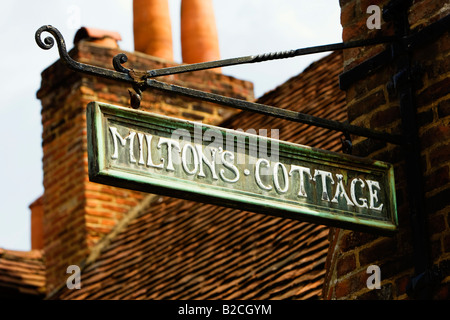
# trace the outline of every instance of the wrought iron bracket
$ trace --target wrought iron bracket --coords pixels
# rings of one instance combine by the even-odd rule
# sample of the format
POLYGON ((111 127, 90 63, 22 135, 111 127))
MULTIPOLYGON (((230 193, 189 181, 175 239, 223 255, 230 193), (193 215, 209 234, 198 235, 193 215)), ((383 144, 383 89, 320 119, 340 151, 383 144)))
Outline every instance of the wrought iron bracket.
POLYGON ((351 155, 353 150, 353 143, 350 134, 347 132, 346 131, 341 139, 342 151, 346 154, 347 154, 351 155))
MULTIPOLYGON (((386 49, 351 69, 344 72, 339 76, 339 82, 341 90, 347 90, 351 84, 363 79, 372 74, 384 66, 392 63, 399 55, 402 50, 410 52, 431 42, 434 41, 444 33, 450 29, 450 14, 416 32, 409 34, 396 36, 394 41, 388 45, 386 49)), ((384 12, 389 12, 382 15, 389 20, 393 13, 393 9, 389 10, 384 9, 384 12)), ((394 19, 397 25, 399 20, 394 19)))
POLYGON ((128 83, 133 87, 134 91, 130 91, 130 100, 132 108, 138 108, 142 97, 142 93, 145 89, 150 88, 183 95, 243 110, 251 111, 292 121, 316 126, 332 130, 340 131, 347 135, 351 134, 380 140, 399 145, 404 144, 405 140, 402 136, 381 132, 336 121, 317 117, 299 112, 277 108, 275 107, 197 90, 165 83, 153 79, 154 77, 235 65, 260 62, 294 57, 309 54, 387 43, 391 43, 395 37, 385 37, 377 39, 362 40, 344 43, 338 43, 294 50, 264 54, 179 66, 146 71, 137 71, 123 66, 128 60, 124 53, 120 53, 113 58, 113 66, 115 71, 78 62, 72 59, 67 51, 64 39, 59 30, 50 25, 44 25, 37 30, 35 36, 36 43, 43 49, 47 50, 53 47, 56 39, 59 53, 62 60, 69 68, 75 71, 128 83), (55 38, 47 37, 42 41, 41 37, 43 32, 48 32, 55 38))
POLYGON ((443 272, 440 268, 436 266, 432 266, 421 273, 413 277, 408 284, 406 288, 407 295, 413 298, 422 300, 431 298, 434 290, 437 286, 444 278, 443 272))
POLYGON ((421 76, 423 69, 420 65, 412 61, 413 51, 418 48, 438 39, 442 34, 450 29, 450 15, 443 18, 418 31, 411 30, 408 19, 409 8, 412 4, 412 0, 391 0, 385 7, 383 11, 383 19, 393 22, 396 34, 399 40, 389 46, 390 58, 386 62, 395 62, 398 71, 387 85, 389 92, 397 94, 400 105, 402 122, 402 135, 409 141, 403 148, 405 160, 408 199, 411 223, 413 251, 414 275, 411 279, 407 289, 408 295, 414 298, 425 299, 432 298, 434 288, 442 279, 441 271, 437 267, 432 265, 431 258, 429 236, 427 230, 427 220, 426 216, 424 184, 421 165, 421 153, 419 139, 417 119, 417 108, 415 100, 415 83, 421 76))

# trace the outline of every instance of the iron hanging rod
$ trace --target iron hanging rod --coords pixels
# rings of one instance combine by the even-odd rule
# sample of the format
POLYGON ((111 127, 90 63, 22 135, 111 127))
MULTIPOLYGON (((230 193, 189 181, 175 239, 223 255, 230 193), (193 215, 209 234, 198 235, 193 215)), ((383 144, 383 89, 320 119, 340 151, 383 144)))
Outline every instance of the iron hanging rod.
POLYGON ((152 79, 147 79, 145 83, 146 87, 183 95, 188 97, 201 99, 201 100, 218 104, 246 111, 250 111, 291 121, 342 132, 348 134, 352 134, 369 138, 380 140, 394 144, 400 145, 404 144, 405 140, 403 136, 382 132, 337 121, 318 117, 291 110, 283 109, 267 105, 206 92, 202 91, 170 84, 152 79))
MULTIPOLYGON (((151 79, 149 72, 136 71, 126 68, 122 65, 127 61, 127 57, 123 52, 113 57, 113 65, 116 71, 78 62, 72 59, 67 52, 65 42, 60 32, 52 26, 46 25, 36 30, 35 39, 41 49, 48 50, 54 46, 54 39, 50 37, 41 40, 41 35, 44 31, 52 34, 57 41, 58 49, 61 59, 67 64, 69 68, 75 71, 129 83, 139 91, 152 88, 179 94, 243 110, 255 112, 288 120, 342 132, 379 140, 396 144, 403 144, 405 140, 402 136, 385 133, 336 121, 313 116, 298 112, 238 99, 169 84, 151 79)), ((384 43, 389 37, 382 40, 364 40, 338 44, 334 44, 312 48, 300 49, 285 53, 278 53, 255 56, 251 56, 254 62, 286 58, 290 56, 322 52, 329 50, 334 50, 354 47, 366 43, 377 44, 384 43)), ((210 65, 215 62, 198 64, 193 68, 189 70, 185 68, 196 65, 185 65, 183 70, 178 70, 177 73, 199 70, 199 65, 209 68, 224 66, 219 60, 215 66, 210 65)), ((238 60, 242 58, 224 60, 231 66, 230 60, 234 60, 234 64, 249 63, 238 60)), ((164 75, 172 74, 167 71, 167 67, 164 75)))
POLYGON ((171 67, 151 70, 144 72, 137 72, 137 75, 129 76, 128 72, 129 70, 121 66, 127 59, 126 55, 122 53, 114 57, 113 62, 114 68, 121 73, 118 74, 112 70, 85 64, 75 61, 68 55, 64 39, 58 29, 50 25, 46 25, 39 28, 36 32, 35 39, 39 47, 46 50, 52 48, 54 44, 53 38, 47 36, 42 42, 41 37, 42 32, 48 32, 53 35, 57 42, 58 49, 60 56, 63 60, 71 69, 94 75, 97 75, 121 81, 129 82, 142 81, 148 78, 195 71, 260 62, 290 58, 305 55, 347 49, 357 47, 374 45, 390 43, 397 39, 395 36, 387 36, 374 39, 369 39, 323 45, 286 51, 275 52, 213 61, 171 67))
POLYGON ((215 68, 262 62, 266 61, 283 59, 301 56, 304 55, 320 53, 330 51, 335 51, 357 47, 390 43, 397 39, 395 36, 386 36, 375 39, 369 39, 323 45, 286 51, 277 52, 255 55, 227 59, 205 62, 151 70, 147 71, 149 77, 156 77, 180 73, 203 70, 215 68))

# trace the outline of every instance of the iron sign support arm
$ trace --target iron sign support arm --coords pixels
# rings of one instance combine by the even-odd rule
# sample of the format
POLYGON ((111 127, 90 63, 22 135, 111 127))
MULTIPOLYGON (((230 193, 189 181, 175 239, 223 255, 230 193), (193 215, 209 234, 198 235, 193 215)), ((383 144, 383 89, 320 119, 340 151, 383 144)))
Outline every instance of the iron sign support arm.
POLYGON ((146 86, 164 91, 175 93, 190 97, 197 98, 206 101, 247 111, 255 112, 266 115, 319 127, 343 132, 347 135, 352 134, 385 141, 395 144, 403 144, 403 137, 352 125, 345 123, 318 117, 290 110, 283 109, 239 99, 227 97, 221 95, 209 93, 197 90, 169 84, 151 79, 147 79, 146 86))
POLYGON ((414 79, 421 67, 413 64, 411 57, 411 51, 437 39, 450 29, 450 14, 416 32, 411 33, 408 18, 408 9, 411 4, 411 0, 392 0, 383 8, 383 17, 385 21, 393 21, 396 32, 396 40, 382 52, 340 75, 340 89, 347 90, 351 84, 366 77, 382 67, 391 63, 397 63, 397 72, 388 84, 388 89, 396 93, 400 102, 403 135, 406 141, 403 147, 406 163, 408 196, 414 252, 413 258, 415 273, 408 286, 408 294, 417 298, 430 298, 433 285, 440 282, 441 272, 431 264, 429 239, 426 229, 426 222, 422 171, 421 164, 414 90, 414 79))
POLYGON ((259 113, 292 121, 343 132, 346 136, 352 134, 380 140, 399 145, 403 144, 404 140, 402 136, 385 133, 332 120, 321 118, 298 112, 238 99, 169 84, 155 80, 150 78, 167 75, 202 70, 220 67, 288 58, 327 51, 338 50, 362 46, 379 44, 391 42, 395 37, 385 37, 378 39, 362 40, 344 43, 340 43, 280 52, 243 57, 160 69, 147 71, 137 71, 126 68, 122 65, 127 61, 127 56, 121 52, 113 58, 113 65, 116 71, 89 65, 75 61, 67 53, 65 42, 60 32, 54 26, 46 25, 36 30, 35 39, 40 48, 47 50, 53 47, 55 42, 53 38, 47 37, 42 41, 41 36, 43 32, 49 32, 57 41, 58 50, 62 60, 70 69, 87 74, 124 82, 131 84, 137 93, 133 95, 136 99, 134 107, 138 107, 141 98, 140 93, 148 88, 153 88, 192 97, 219 104, 240 109, 259 113))
MULTIPOLYGON (((341 90, 346 90, 351 84, 368 76, 383 66, 393 62, 395 58, 396 52, 392 44, 383 51, 353 68, 342 73, 339 77, 339 82, 341 90)), ((450 29, 450 15, 449 15, 435 22, 430 25, 425 27, 416 33, 395 37, 395 42, 410 51, 435 40, 445 32, 450 29)))
POLYGON ((385 8, 383 15, 384 21, 393 21, 396 33, 400 39, 413 39, 407 42, 395 42, 392 46, 392 51, 397 67, 397 72, 391 82, 391 88, 396 91, 400 105, 402 121, 402 131, 405 138, 408 142, 403 149, 405 157, 408 200, 412 232, 413 248, 413 260, 415 273, 408 285, 407 291, 410 296, 421 299, 432 299, 432 290, 434 285, 440 282, 440 273, 438 269, 432 266, 429 238, 427 231, 427 223, 425 207, 425 197, 423 175, 417 120, 417 107, 415 101, 414 77, 418 75, 414 70, 411 51, 415 48, 433 38, 431 34, 435 36, 439 34, 436 30, 446 23, 448 27, 450 21, 448 16, 419 33, 410 36, 410 28, 408 18, 408 10, 412 0, 392 0, 385 8))
POLYGON ((157 77, 167 75, 215 68, 220 67, 233 66, 242 64, 246 64, 297 57, 302 55, 315 54, 325 52, 341 50, 358 47, 382 44, 391 43, 396 39, 392 36, 387 36, 374 39, 369 39, 323 45, 286 51, 247 56, 235 58, 191 64, 165 68, 147 71, 148 75, 147 77, 157 77))

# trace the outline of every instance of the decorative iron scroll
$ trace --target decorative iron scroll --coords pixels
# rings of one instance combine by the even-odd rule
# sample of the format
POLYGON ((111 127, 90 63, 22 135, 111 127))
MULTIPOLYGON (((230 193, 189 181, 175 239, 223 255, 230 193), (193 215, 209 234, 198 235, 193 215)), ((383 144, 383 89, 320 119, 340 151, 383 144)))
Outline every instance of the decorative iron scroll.
POLYGON ((127 57, 123 52, 113 57, 113 66, 116 71, 81 63, 72 59, 67 52, 64 39, 59 30, 49 24, 41 27, 36 31, 35 39, 40 48, 47 50, 53 47, 55 42, 53 38, 47 37, 42 41, 41 36, 43 32, 48 32, 56 39, 59 53, 62 60, 71 70, 124 82, 131 84, 135 91, 134 100, 132 94, 132 106, 138 109, 142 91, 148 88, 153 88, 203 100, 239 109, 276 117, 292 121, 343 132, 347 137, 351 134, 376 139, 395 144, 404 144, 404 138, 400 135, 396 135, 352 125, 346 123, 313 116, 295 111, 282 109, 266 105, 197 90, 157 81, 151 78, 167 75, 230 66, 289 58, 304 55, 330 51, 341 50, 356 47, 389 43, 393 41, 396 37, 384 37, 376 39, 363 40, 332 44, 286 51, 199 63, 158 69, 146 71, 138 71, 124 67, 123 64, 127 62, 127 57))

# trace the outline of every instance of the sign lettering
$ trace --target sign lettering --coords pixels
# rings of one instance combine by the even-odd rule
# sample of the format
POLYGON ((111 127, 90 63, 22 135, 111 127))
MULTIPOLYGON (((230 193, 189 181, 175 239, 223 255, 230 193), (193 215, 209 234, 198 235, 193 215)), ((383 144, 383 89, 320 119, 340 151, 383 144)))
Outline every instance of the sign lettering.
POLYGON ((388 164, 312 148, 246 133, 241 130, 231 130, 99 103, 91 103, 88 108, 89 173, 91 181, 144 191, 189 199, 289 218, 356 229, 378 231, 382 233, 390 233, 396 229, 396 209, 392 166, 388 164))

